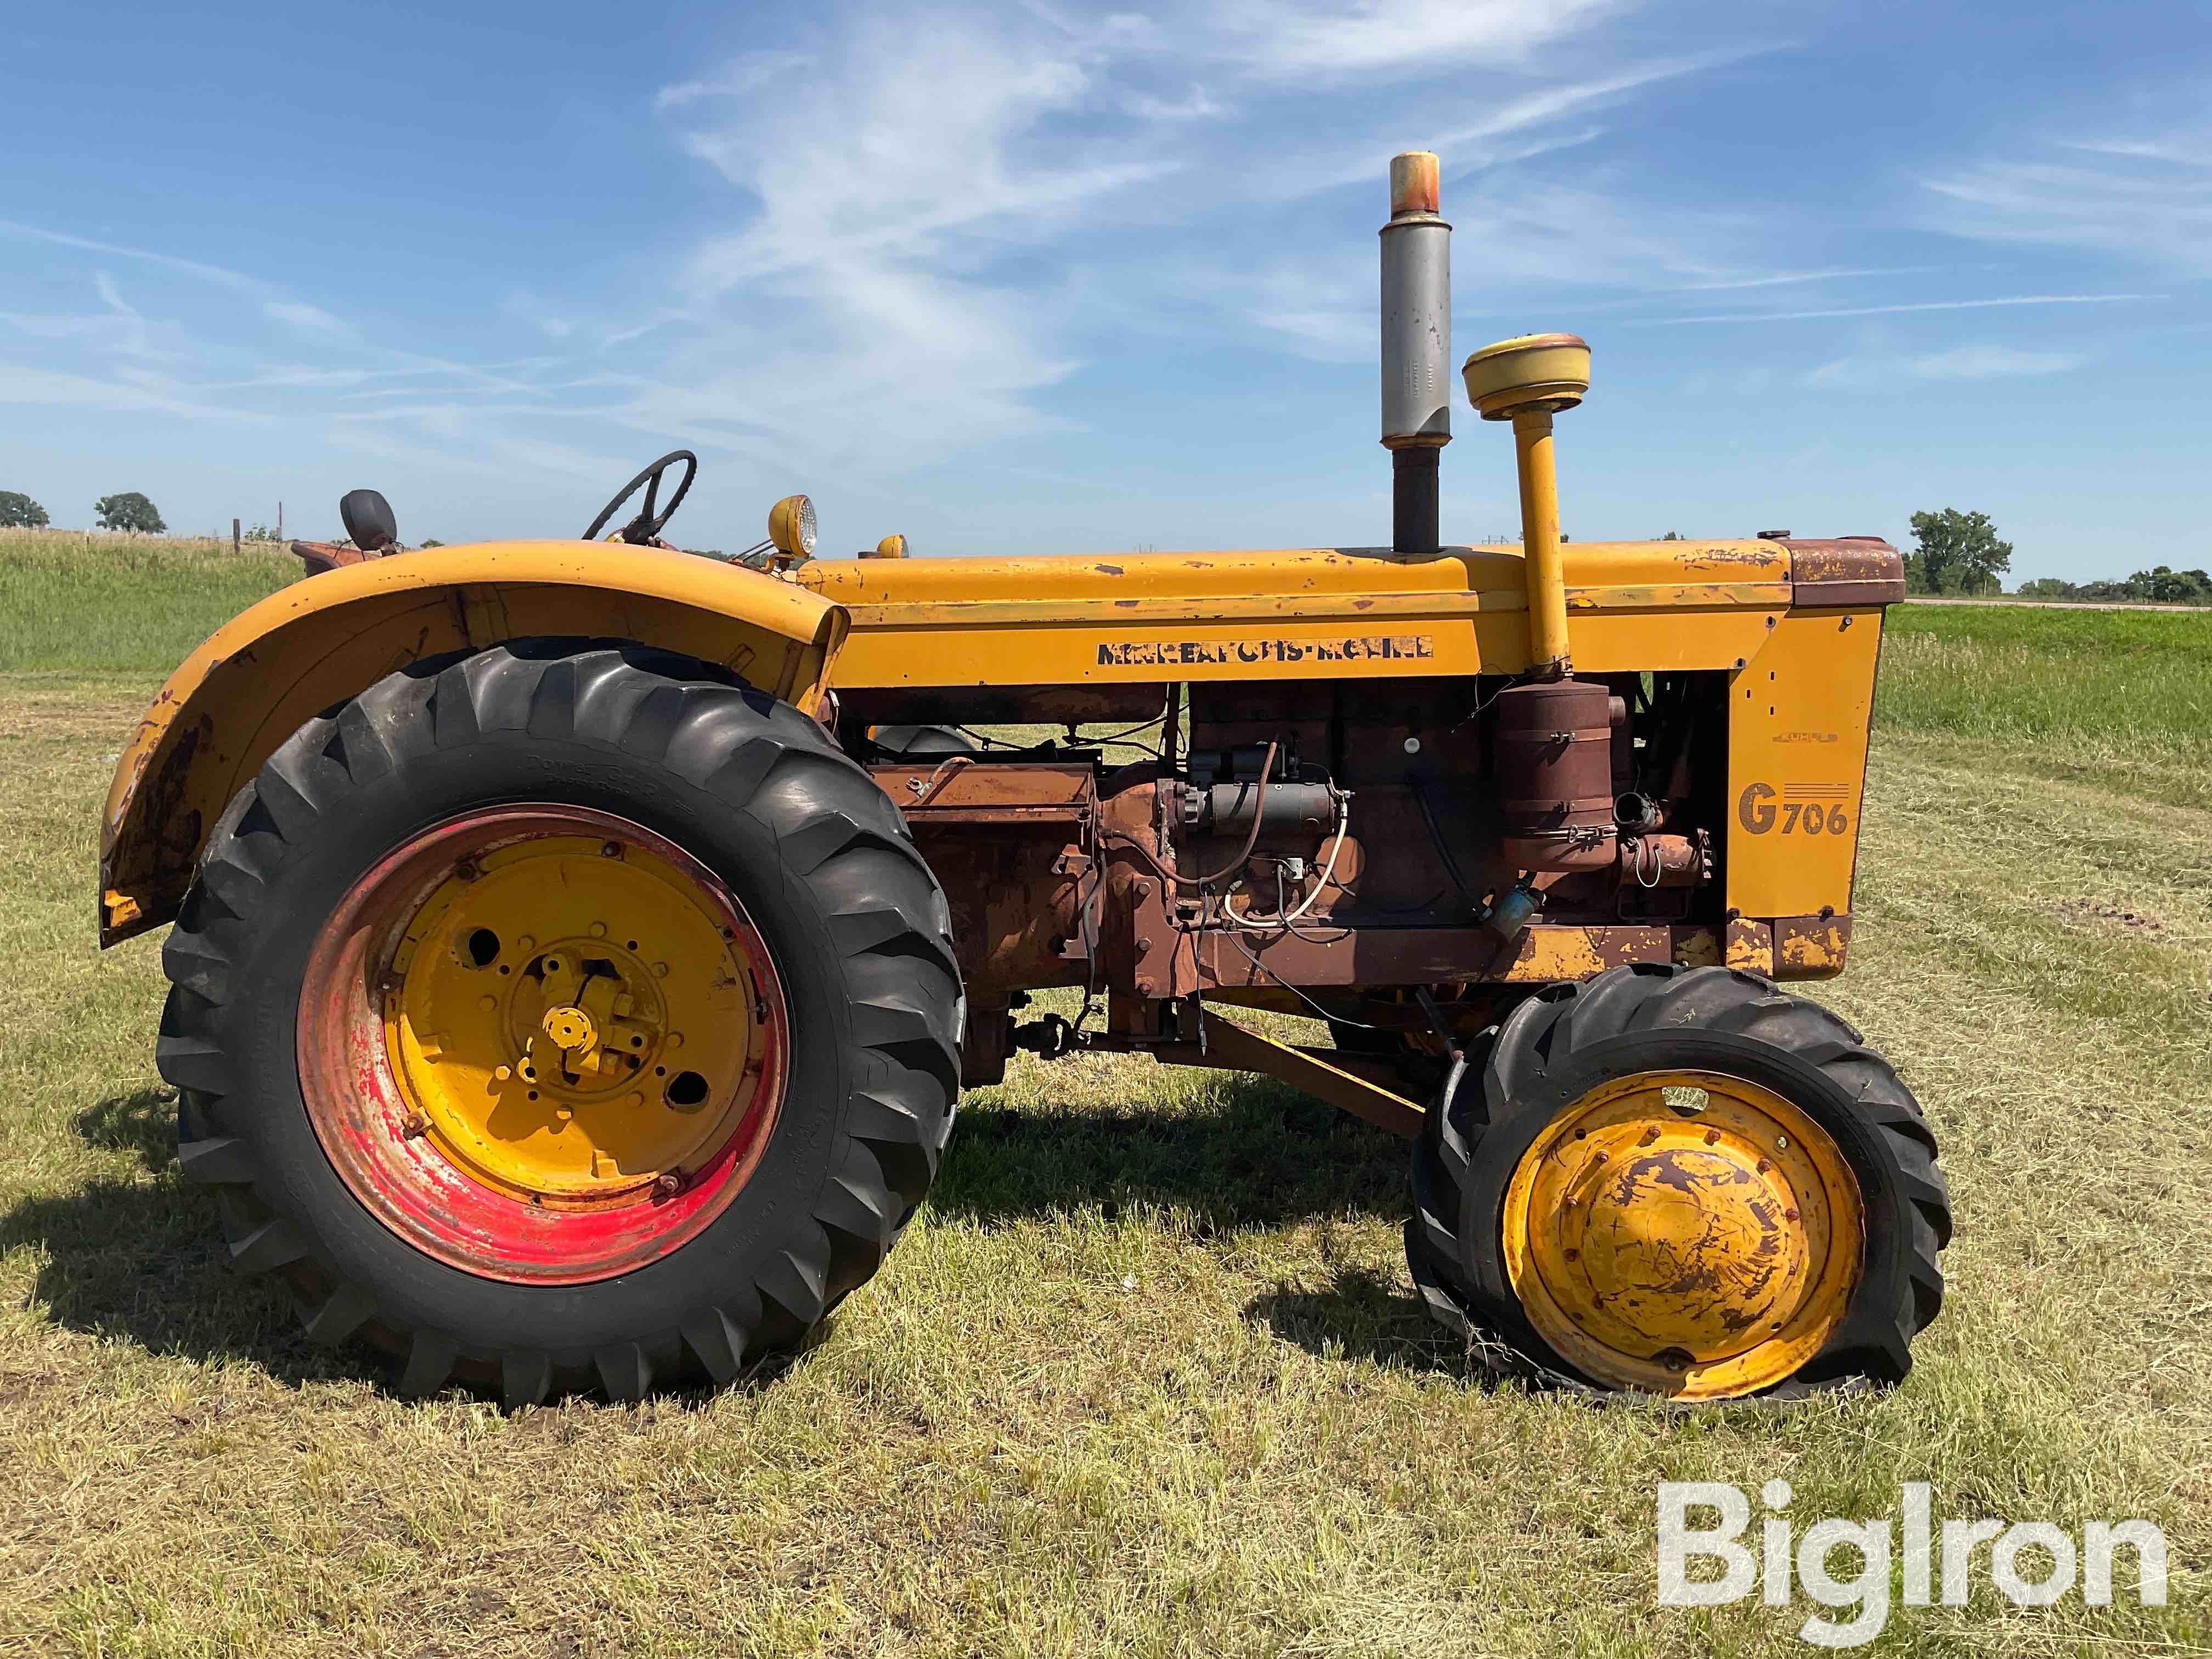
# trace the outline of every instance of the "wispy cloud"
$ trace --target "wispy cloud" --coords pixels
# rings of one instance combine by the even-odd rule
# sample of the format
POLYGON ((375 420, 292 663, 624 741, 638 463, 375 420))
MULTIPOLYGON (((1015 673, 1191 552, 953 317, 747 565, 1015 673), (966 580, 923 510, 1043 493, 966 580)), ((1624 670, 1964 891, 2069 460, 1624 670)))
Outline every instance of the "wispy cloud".
POLYGON ((778 81, 798 78, 815 62, 809 54, 797 52, 766 52, 748 54, 733 60, 713 77, 676 83, 662 88, 655 95, 653 107, 662 112, 709 99, 744 97, 773 88, 778 81))
POLYGON ((2156 301, 2168 296, 2145 293, 2113 293, 2108 294, 2034 295, 1778 312, 1747 312, 1668 318, 1630 319, 1624 326, 1662 326, 1856 318, 1909 313, 2027 307, 2081 305, 2156 301))
POLYGON ((1243 0, 1221 8, 1205 29, 1214 50, 1257 77, 1280 82, 1437 76, 1474 62, 1524 62, 1563 37, 1629 8, 1605 0, 1360 0, 1357 4, 1273 4, 1243 0))
POLYGON ((335 335, 348 332, 347 325, 330 312, 312 304, 294 301, 269 300, 263 302, 262 312, 272 320, 313 333, 335 335))
POLYGON ((1901 380, 1930 382, 1971 381, 2054 375, 2071 372, 2091 361, 2089 354, 2079 351, 2024 349, 2001 344, 1975 344, 1919 354, 1862 354, 1835 360, 1814 369, 1803 378, 1812 386, 1863 388, 1894 387, 1901 380))
POLYGON ((956 4, 828 9, 791 26, 787 38, 659 88, 635 111, 712 171, 661 288, 634 286, 628 307, 518 289, 480 307, 486 321, 545 357, 514 367, 475 363, 385 343, 315 296, 199 259, 0 220, 0 231, 82 255, 156 266, 241 299, 232 314, 195 310, 189 337, 113 301, 81 319, 27 307, 0 316, 25 337, 82 341, 106 360, 67 381, 20 377, 0 398, 94 398, 101 385, 127 410, 154 396, 292 398, 329 416, 345 442, 478 448, 517 467, 563 471, 594 459, 581 433, 645 432, 726 451, 767 468, 908 469, 1003 439, 1066 428, 1054 390, 1135 336, 1262 344, 1327 361, 1372 356, 1373 243, 1340 234, 1340 191, 1364 188, 1379 217, 1382 159, 1412 142, 1444 151, 1453 214, 1481 232, 1460 278, 1469 316, 1515 308, 1530 289, 1567 283, 1583 293, 1797 280, 1764 271, 1766 227, 1756 216, 1644 202, 1606 179, 1552 175, 1533 191, 1512 171, 1591 143, 1643 97, 1770 49, 1758 42, 1631 55, 1601 31, 1644 0, 1218 0, 1157 13, 1074 14, 1045 0, 985 12, 956 4), (125 329, 140 362, 161 339, 177 380, 153 392, 131 380, 125 329))
POLYGON ((265 292, 272 286, 252 276, 215 264, 167 252, 96 240, 9 220, 0 219, 0 234, 76 250, 145 262, 185 273, 222 287, 246 292, 265 292))
POLYGON ((1771 274, 1722 281, 1686 284, 1668 291, 1674 294, 1733 290, 1743 290, 1822 282, 1881 278, 1925 273, 1940 268, 1930 265, 1831 269, 1771 274))
POLYGON ((1987 159, 1927 177, 1923 183, 1943 205, 1927 220, 1935 231, 1995 242, 2075 247, 2197 276, 2212 275, 2212 128, 2199 128, 2150 138, 2092 137, 2046 142, 2022 155, 1987 159))

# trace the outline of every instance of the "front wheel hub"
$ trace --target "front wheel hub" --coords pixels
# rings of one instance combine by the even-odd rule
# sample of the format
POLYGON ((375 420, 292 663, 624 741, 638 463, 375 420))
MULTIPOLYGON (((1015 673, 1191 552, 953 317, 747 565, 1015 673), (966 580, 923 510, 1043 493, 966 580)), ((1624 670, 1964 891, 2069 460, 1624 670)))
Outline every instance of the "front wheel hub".
POLYGON ((633 1269, 694 1237, 734 1196, 757 1165, 782 1101, 790 1041, 783 988, 761 937, 728 886, 671 842, 637 824, 591 809, 550 805, 495 808, 449 821, 405 842, 359 879, 318 937, 303 988, 299 1030, 302 1089, 319 1135, 354 1193, 413 1243, 450 1264, 494 1278, 579 1283, 633 1269))
POLYGON ((1506 1191, 1503 1244, 1510 1279, 1532 1326, 1559 1353, 1595 1382, 1692 1400, 1750 1394, 1786 1380, 1818 1352, 1845 1316, 1862 1269, 1865 1219, 1856 1182, 1834 1140, 1797 1107, 1765 1087, 1715 1073, 1642 1073, 1596 1089, 1562 1111, 1522 1157, 1506 1191))

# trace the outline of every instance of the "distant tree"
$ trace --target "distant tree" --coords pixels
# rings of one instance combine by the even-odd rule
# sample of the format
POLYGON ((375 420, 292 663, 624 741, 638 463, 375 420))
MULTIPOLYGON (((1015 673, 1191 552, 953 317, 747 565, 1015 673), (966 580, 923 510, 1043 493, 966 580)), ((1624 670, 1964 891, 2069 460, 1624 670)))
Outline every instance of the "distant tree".
POLYGON ((1679 542, 1686 539, 1679 531, 1670 530, 1656 539, 1664 542, 1679 542))
MULTIPOLYGON (((1917 544, 1923 591, 1934 592, 1990 593, 2001 591, 2000 574, 2008 570, 2013 545, 1997 538, 1992 520, 1984 513, 1945 509, 1912 514, 1910 522, 1917 544)), ((1913 573, 1908 568, 1908 586, 1913 573)))
POLYGON ((2061 579, 2046 577, 2023 582, 2016 591, 2019 596, 2037 599, 2063 599, 2075 596, 2077 591, 2075 585, 2061 579))
POLYGON ((27 495, 13 491, 0 491, 0 528, 45 528, 50 522, 46 509, 27 495))
POLYGON ((2128 579, 2128 586, 2147 601, 2168 604, 2195 604, 2212 600, 2212 583, 2203 571, 2174 571, 2161 564, 2151 570, 2136 573, 2128 579))
POLYGON ((443 542, 436 538, 427 538, 418 544, 420 548, 426 549, 437 548, 445 545, 443 542))
POLYGON ((154 503, 141 492, 125 492, 101 497, 94 503, 98 526, 105 529, 161 534, 167 527, 154 503))

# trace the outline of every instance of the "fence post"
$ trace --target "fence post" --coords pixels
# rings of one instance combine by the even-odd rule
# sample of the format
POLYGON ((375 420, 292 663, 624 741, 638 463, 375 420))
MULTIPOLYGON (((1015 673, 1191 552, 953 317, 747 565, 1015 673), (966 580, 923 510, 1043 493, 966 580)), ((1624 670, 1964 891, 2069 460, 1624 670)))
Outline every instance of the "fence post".
POLYGON ((233 520, 233 536, 234 555, 237 556, 241 551, 241 541, 240 521, 235 516, 233 520))

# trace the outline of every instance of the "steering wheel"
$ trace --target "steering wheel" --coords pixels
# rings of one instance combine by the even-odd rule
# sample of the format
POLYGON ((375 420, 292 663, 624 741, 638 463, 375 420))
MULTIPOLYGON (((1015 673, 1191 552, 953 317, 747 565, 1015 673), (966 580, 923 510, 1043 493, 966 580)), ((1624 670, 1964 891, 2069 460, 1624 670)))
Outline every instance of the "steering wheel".
POLYGON ((679 450, 661 457, 635 477, 592 520, 581 539, 595 539, 604 526, 642 484, 647 491, 640 513, 615 533, 619 538, 632 544, 652 545, 678 509, 691 485, 697 471, 697 458, 690 452, 679 450), (657 494, 664 474, 678 460, 686 464, 686 471, 665 508, 655 512, 657 494))

